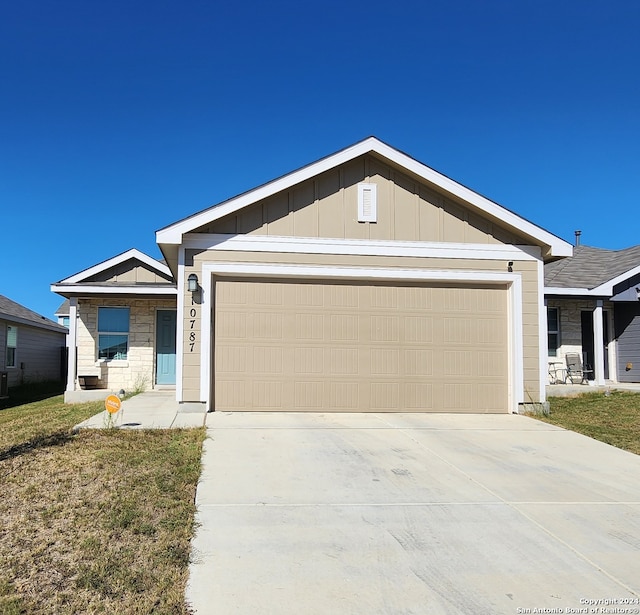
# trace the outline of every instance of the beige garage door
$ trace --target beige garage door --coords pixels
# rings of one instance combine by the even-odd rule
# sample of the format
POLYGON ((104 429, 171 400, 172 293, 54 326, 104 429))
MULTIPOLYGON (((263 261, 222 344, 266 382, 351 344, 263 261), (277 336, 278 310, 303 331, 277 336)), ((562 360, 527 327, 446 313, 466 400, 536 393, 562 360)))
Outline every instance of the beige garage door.
POLYGON ((508 402, 507 291, 497 288, 352 283, 218 280, 215 284, 214 345, 214 397, 216 410, 257 411, 320 411, 353 412, 367 411, 434 412, 506 412, 508 402))

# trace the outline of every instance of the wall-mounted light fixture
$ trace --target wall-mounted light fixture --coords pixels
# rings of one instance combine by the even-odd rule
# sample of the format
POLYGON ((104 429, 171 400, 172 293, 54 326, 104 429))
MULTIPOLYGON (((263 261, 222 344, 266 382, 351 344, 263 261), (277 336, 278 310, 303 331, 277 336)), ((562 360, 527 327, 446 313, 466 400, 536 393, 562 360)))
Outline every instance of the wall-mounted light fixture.
POLYGON ((513 272, 513 261, 509 261, 508 264, 508 271, 509 273, 513 272))
POLYGON ((191 292, 197 292, 199 287, 198 283, 198 279, 197 274, 193 273, 188 276, 188 291, 191 292))

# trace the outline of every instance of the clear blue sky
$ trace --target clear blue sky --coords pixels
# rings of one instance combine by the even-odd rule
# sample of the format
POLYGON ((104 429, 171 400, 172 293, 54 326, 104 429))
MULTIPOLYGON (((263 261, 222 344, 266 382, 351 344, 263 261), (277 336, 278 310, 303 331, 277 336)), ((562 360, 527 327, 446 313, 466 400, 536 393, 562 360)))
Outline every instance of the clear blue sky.
POLYGON ((0 293, 51 318, 61 299, 49 291, 49 284, 133 247, 159 258, 154 231, 168 224, 373 135, 571 242, 575 228, 583 230, 583 244, 616 249, 640 243, 638 218, 640 167, 640 5, 637 0, 489 0, 253 1, 24 0, 4 3, 0 15, 0 232, 2 258, 0 293))

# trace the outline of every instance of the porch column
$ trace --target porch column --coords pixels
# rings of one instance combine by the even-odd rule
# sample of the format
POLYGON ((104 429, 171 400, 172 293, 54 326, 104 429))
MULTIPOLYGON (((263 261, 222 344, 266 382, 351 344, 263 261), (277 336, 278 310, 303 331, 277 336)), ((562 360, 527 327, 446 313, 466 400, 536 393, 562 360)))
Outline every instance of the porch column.
POLYGON ((604 372, 605 374, 604 365, 603 332, 603 300, 596 300, 596 306, 593 313, 594 350, 594 376, 596 385, 605 385, 604 372))
POLYGON ((68 365, 67 382, 66 391, 75 391, 77 356, 77 304, 78 302, 76 297, 71 297, 69 301, 70 302, 69 317, 68 352, 68 365))

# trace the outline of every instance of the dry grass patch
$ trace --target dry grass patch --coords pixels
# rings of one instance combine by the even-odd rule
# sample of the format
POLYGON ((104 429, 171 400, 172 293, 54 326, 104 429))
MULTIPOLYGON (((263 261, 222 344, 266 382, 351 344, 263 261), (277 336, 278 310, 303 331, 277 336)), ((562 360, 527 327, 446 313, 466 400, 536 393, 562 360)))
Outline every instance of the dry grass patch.
POLYGON ((621 391, 612 391, 607 394, 600 392, 584 394, 577 397, 550 397, 551 412, 549 416, 534 415, 536 418, 582 434, 636 454, 640 454, 640 394, 621 391))
MULTIPOLYGON (((205 429, 132 431, 112 430, 87 430, 73 436, 69 430, 78 420, 79 407, 62 405, 58 410, 60 422, 54 421, 47 437, 45 424, 36 419, 31 440, 7 435, 6 425, 14 425, 16 433, 29 434, 20 417, 9 418, 0 410, 0 453, 0 480, 4 488, 0 504, 0 561, 0 613, 30 614, 71 613, 187 613, 184 597, 193 524, 195 488, 199 477, 201 448, 205 435, 205 429)), ((23 405, 23 415, 43 410, 36 404, 23 405)))

